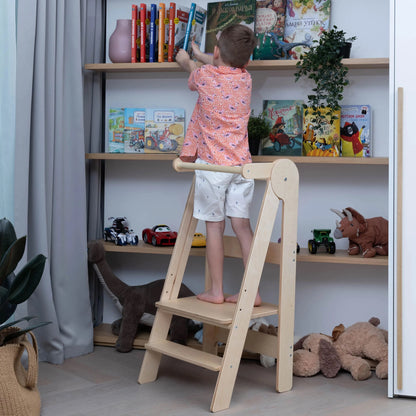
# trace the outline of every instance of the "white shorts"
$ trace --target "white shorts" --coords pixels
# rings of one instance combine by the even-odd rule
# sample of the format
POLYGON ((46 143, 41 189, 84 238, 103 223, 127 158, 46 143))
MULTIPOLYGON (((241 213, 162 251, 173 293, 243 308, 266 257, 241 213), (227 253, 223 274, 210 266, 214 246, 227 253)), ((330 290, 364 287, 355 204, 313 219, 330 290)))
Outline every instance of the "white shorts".
MULTIPOLYGON (((219 172, 195 170, 195 178, 194 217, 200 220, 217 222, 225 219, 225 216, 241 218, 249 218, 249 209, 253 197, 254 189, 254 180, 245 178, 238 174, 219 172)), ((197 159, 196 163, 210 164, 200 159, 197 159)))

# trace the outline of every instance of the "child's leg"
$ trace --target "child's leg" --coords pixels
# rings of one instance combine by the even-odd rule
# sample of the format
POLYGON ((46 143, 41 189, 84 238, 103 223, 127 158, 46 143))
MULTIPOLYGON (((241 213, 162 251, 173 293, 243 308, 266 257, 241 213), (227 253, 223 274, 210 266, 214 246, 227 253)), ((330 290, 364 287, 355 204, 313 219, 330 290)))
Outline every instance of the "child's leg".
POLYGON ((206 254, 211 284, 209 289, 203 293, 197 295, 197 298, 204 301, 214 303, 224 303, 223 286, 223 268, 224 256, 223 237, 225 226, 225 221, 217 221, 219 222, 206 221, 206 254))
MULTIPOLYGON (((249 218, 244 218, 230 217, 233 230, 235 233, 240 244, 241 249, 242 253, 244 266, 246 267, 250 250, 253 237, 253 233, 251 228, 249 218)), ((228 302, 237 303, 239 294, 234 295, 226 298, 225 301, 228 302)), ((261 298, 258 291, 255 299, 254 306, 259 306, 261 303, 261 298)))

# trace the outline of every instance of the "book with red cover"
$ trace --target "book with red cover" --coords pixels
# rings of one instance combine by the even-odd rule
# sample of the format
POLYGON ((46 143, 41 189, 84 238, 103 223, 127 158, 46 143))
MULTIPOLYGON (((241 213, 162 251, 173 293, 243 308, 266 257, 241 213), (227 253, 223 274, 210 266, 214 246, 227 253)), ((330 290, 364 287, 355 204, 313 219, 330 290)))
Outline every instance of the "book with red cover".
POLYGON ((146 62, 146 4, 142 3, 140 5, 140 62, 146 62))
POLYGON ((176 4, 175 32, 174 47, 174 51, 173 56, 174 54, 174 58, 179 50, 179 49, 183 48, 185 37, 186 31, 189 15, 189 7, 176 4))
POLYGON ((133 63, 137 62, 137 17, 138 9, 137 5, 132 5, 132 19, 131 50, 131 62, 133 63))
POLYGON ((176 7, 176 3, 172 2, 171 1, 169 8, 169 25, 168 46, 168 62, 174 62, 174 56, 175 36, 175 29, 176 7))

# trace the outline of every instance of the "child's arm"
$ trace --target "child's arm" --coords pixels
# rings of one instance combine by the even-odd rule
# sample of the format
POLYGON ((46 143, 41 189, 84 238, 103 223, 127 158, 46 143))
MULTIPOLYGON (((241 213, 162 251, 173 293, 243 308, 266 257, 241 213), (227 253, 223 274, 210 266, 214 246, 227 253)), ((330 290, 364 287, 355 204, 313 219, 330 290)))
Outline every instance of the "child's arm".
POLYGON ((180 49, 177 54, 175 60, 176 58, 176 61, 182 69, 190 73, 194 70, 198 68, 198 66, 196 62, 192 60, 191 60, 189 55, 185 50, 181 49, 180 49))
POLYGON ((209 64, 213 65, 213 55, 211 54, 202 53, 200 50, 198 45, 197 45, 193 40, 191 44, 194 57, 199 61, 204 64, 209 64))

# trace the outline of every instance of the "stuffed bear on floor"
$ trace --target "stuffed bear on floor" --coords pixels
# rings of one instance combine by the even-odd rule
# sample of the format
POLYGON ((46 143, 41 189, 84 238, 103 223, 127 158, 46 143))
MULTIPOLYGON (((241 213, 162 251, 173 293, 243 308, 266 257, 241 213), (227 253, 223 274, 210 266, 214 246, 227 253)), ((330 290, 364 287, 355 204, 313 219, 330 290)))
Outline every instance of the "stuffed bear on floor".
MULTIPOLYGON (((118 334, 118 339, 116 343, 116 350, 120 352, 128 352, 132 350, 134 339, 140 327, 140 321, 144 313, 155 315, 156 311, 155 302, 159 301, 165 280, 161 279, 147 284, 136 286, 130 286, 121 281, 112 271, 105 258, 105 251, 102 242, 97 240, 88 242, 88 261, 93 264, 98 277, 101 282, 113 296, 117 298, 122 307, 122 319, 114 322, 111 329, 118 334)), ((170 328, 170 340, 184 345, 188 337, 188 332, 190 321, 189 319, 177 316, 173 316, 170 328)), ((182 283, 178 297, 185 297, 194 296, 194 293, 186 286, 182 283)))

